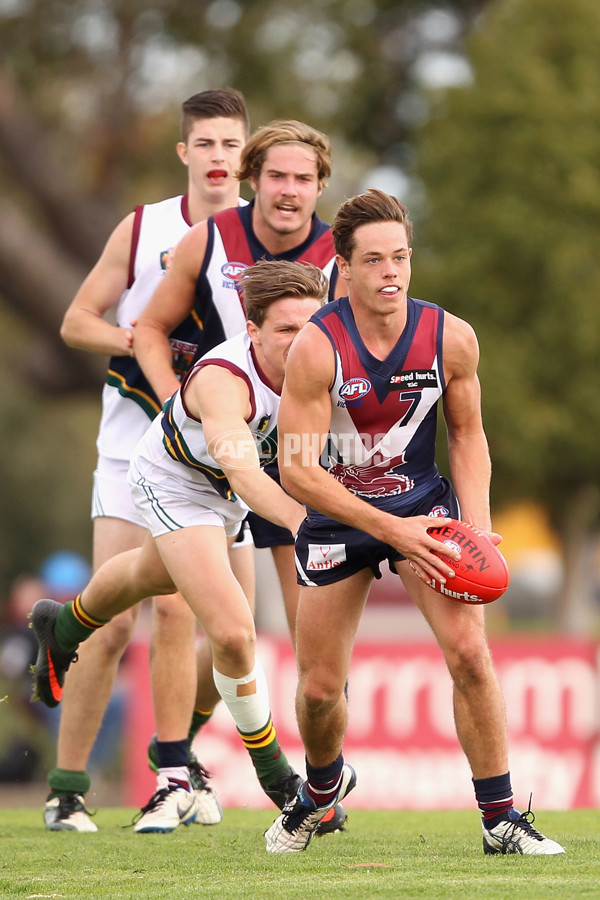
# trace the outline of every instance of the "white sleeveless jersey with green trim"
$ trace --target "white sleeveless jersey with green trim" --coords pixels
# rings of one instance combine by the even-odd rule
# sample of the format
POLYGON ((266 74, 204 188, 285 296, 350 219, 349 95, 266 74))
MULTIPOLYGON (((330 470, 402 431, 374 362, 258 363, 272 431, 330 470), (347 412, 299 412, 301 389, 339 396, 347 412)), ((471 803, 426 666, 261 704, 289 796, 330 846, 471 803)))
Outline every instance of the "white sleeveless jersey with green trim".
MULTIPOLYGON (((166 271, 166 262, 169 253, 192 226, 188 211, 187 195, 179 195, 155 203, 137 207, 135 212, 130 261, 129 284, 116 305, 115 320, 120 327, 129 328, 132 322, 137 320, 154 293, 166 271)), ((102 395, 102 413, 97 441, 98 453, 108 458, 129 461, 133 449, 153 418, 160 412, 160 405, 135 359, 131 357, 113 357, 110 362, 106 381, 102 395)), ((184 327, 181 341, 177 342, 178 351, 174 348, 174 365, 178 355, 190 365, 195 353, 195 346, 186 354, 184 327)), ((247 201, 240 200, 240 205, 246 205, 247 201)))
MULTIPOLYGON (((127 328, 137 319, 149 301, 164 274, 166 255, 192 226, 185 214, 184 196, 177 196, 136 209, 131 253, 129 285, 119 300, 115 310, 115 320, 120 327, 127 328)), ((129 460, 136 443, 149 426, 150 419, 160 410, 157 402, 154 409, 146 409, 121 394, 117 385, 107 380, 102 393, 102 413, 97 441, 98 454, 114 459, 129 460)), ((132 358, 131 365, 140 368, 132 358)))
MULTIPOLYGON (((135 460, 141 459, 152 467, 144 466, 145 471, 174 477, 183 487, 211 488, 224 498, 247 506, 233 492, 225 475, 208 451, 201 422, 187 411, 185 400, 186 387, 190 380, 203 366, 212 365, 222 367, 243 379, 249 390, 251 413, 247 423, 259 454, 261 468, 273 461, 277 450, 277 417, 281 393, 275 390, 257 364, 250 339, 245 332, 222 343, 202 356, 185 377, 181 387, 167 402, 161 416, 156 418, 137 446, 134 455, 135 460)), ((235 453, 237 449, 232 445, 228 451, 235 453)), ((223 441, 227 442, 227 435, 223 435, 223 441)), ((244 452, 241 446, 237 452, 244 452)))

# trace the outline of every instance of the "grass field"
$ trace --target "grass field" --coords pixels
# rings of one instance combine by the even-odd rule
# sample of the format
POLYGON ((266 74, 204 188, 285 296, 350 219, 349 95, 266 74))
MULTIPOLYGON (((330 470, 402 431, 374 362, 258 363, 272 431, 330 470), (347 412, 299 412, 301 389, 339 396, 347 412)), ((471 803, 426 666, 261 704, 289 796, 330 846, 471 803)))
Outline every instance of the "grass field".
POLYGON ((0 898, 67 898, 71 900, 140 900, 173 900, 190 897, 237 898, 279 898, 422 898, 506 900, 522 897, 531 900, 565 900, 600 897, 600 816, 597 810, 539 813, 536 826, 565 846, 567 855, 556 857, 484 856, 476 812, 411 812, 351 811, 347 832, 314 840, 304 854, 267 855, 262 834, 274 817, 266 810, 227 810, 222 824, 211 829, 199 826, 181 827, 170 835, 137 835, 123 826, 132 820, 133 809, 101 809, 96 816, 98 834, 54 833, 44 831, 40 810, 0 810, 0 898))

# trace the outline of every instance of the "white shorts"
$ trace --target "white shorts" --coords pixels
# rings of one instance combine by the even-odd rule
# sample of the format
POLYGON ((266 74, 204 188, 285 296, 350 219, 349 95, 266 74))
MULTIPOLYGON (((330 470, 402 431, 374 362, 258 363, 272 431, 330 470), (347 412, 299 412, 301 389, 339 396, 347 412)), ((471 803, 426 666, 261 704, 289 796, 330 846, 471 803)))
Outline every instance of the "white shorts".
POLYGON ((100 455, 98 459, 97 466, 93 476, 93 487, 91 513, 92 519, 102 517, 111 517, 125 520, 146 529, 146 523, 134 503, 130 487, 127 480, 127 475, 129 464, 127 460, 113 459, 100 455))
POLYGON ((150 464, 144 459, 137 456, 130 465, 128 479, 134 502, 152 536, 156 537, 182 528, 203 525, 211 525, 224 528, 228 538, 237 536, 248 511, 244 504, 223 499, 212 487, 179 480, 168 472, 150 464))

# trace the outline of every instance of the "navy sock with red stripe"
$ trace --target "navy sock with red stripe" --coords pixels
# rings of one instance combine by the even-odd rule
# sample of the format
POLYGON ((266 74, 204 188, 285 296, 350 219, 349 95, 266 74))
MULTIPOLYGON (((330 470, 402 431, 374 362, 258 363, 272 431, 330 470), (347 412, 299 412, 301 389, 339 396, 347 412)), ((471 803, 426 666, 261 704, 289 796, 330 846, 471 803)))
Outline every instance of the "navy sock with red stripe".
POLYGON ((306 760, 307 781, 304 788, 307 794, 315 803, 318 807, 329 806, 333 801, 340 788, 344 759, 341 753, 334 762, 324 767, 314 767, 306 760))
POLYGON ((190 791, 188 764, 188 738, 176 741, 156 741, 157 759, 159 774, 166 775, 172 787, 182 787, 190 791))
POLYGON ((509 771, 505 774, 483 779, 473 779, 475 794, 486 828, 492 828, 506 817, 509 810, 513 808, 513 796, 509 771))

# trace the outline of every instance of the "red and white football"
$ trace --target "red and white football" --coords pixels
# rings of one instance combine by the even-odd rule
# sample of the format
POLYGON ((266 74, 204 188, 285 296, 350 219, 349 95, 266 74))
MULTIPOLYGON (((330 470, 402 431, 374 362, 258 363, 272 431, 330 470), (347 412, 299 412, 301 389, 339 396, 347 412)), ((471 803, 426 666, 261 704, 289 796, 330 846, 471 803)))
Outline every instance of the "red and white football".
POLYGON ((454 569, 455 575, 443 584, 434 579, 429 583, 435 591, 456 601, 468 604, 483 604, 492 602, 504 593, 509 586, 510 578, 508 566, 502 554, 486 534, 468 523, 452 519, 448 525, 433 526, 427 529, 429 534, 441 543, 447 545, 461 554, 460 559, 454 560, 442 554, 437 554, 454 569))

